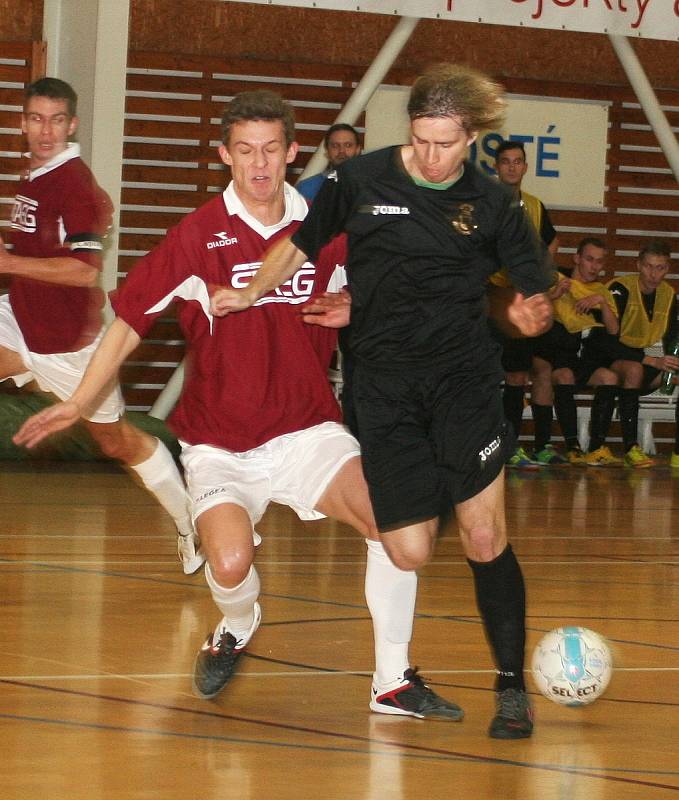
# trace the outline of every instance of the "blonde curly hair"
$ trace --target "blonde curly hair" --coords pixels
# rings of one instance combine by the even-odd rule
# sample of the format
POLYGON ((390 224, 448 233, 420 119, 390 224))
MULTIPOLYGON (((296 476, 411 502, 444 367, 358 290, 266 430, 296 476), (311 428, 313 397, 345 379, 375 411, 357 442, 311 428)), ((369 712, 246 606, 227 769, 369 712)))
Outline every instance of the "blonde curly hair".
POLYGON ((417 79, 412 87, 407 108, 411 120, 424 117, 459 117, 465 130, 469 133, 502 127, 507 105, 504 87, 481 72, 466 66, 449 63, 442 63, 432 67, 417 79))

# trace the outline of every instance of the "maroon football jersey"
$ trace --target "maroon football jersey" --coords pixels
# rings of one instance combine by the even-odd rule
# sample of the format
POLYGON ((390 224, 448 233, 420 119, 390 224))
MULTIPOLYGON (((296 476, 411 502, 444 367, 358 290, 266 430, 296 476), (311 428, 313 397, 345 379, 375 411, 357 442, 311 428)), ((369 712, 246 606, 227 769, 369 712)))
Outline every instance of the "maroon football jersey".
MULTIPOLYGON (((78 145, 69 145, 67 149, 46 165, 30 172, 19 184, 11 217, 11 239, 15 255, 41 258, 74 257, 99 268, 101 261, 102 239, 111 225, 112 205, 107 195, 97 184, 90 170, 78 156, 78 145)), ((29 350, 38 353, 73 352, 90 343, 96 336, 101 326, 101 312, 104 296, 100 289, 67 286, 15 276, 11 281, 9 295, 12 308, 29 350)))
MULTIPOLYGON (((207 444, 239 452, 255 448, 272 438, 328 421, 341 421, 340 411, 329 385, 327 371, 336 341, 335 330, 306 325, 300 318, 299 305, 314 294, 326 290, 336 268, 345 264, 345 240, 337 239, 322 251, 314 264, 306 263, 288 282, 264 296, 250 309, 216 319, 209 314, 209 286, 218 285, 240 288, 248 284, 260 265, 265 251, 276 241, 296 230, 305 211, 276 230, 254 230, 251 217, 247 222, 237 214, 228 214, 223 195, 185 217, 152 252, 139 261, 112 299, 116 313, 142 337, 171 301, 179 303, 179 321, 187 342, 187 366, 183 392, 169 421, 177 436, 190 444, 207 444)), ((286 186, 286 197, 299 208, 299 195, 286 186)))

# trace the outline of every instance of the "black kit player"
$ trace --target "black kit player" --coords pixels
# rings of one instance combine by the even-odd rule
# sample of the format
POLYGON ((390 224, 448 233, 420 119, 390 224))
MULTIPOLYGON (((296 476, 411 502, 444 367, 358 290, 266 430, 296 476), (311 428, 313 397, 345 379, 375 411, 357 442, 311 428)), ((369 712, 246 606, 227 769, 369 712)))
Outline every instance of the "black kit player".
POLYGON ((45 435, 74 423, 80 410, 112 376, 164 308, 175 301, 189 352, 183 392, 168 422, 180 439, 193 516, 207 557, 206 580, 222 617, 197 654, 194 670, 194 691, 203 698, 215 697, 229 681, 239 657, 261 623, 260 579, 255 566, 254 527, 272 500, 292 507, 301 519, 335 518, 351 525, 366 537, 368 550, 365 591, 374 626, 376 665, 370 708, 377 712, 456 721, 463 717, 461 708, 438 697, 409 666, 408 655, 417 591, 417 573, 393 565, 378 539, 357 443, 344 425, 326 373, 337 342, 335 330, 305 325, 299 314, 300 304, 328 286, 345 261, 345 242, 340 238, 321 250, 312 263, 303 263, 287 284, 266 294, 246 313, 216 319, 210 312, 210 286, 245 286, 257 272, 267 246, 296 231, 309 210, 305 199, 285 181, 286 167, 297 156, 292 109, 274 92, 260 91, 238 94, 223 113, 220 158, 231 167, 232 180, 225 192, 189 215, 152 251, 139 261, 114 299, 116 317, 72 398, 29 419, 14 439, 31 447, 45 435))
POLYGON ((524 685, 525 591, 521 570, 506 536, 503 466, 515 443, 503 416, 500 386, 503 377, 498 347, 491 338, 487 322, 486 281, 503 264, 519 292, 505 310, 508 321, 526 335, 539 334, 552 318, 546 253, 512 192, 479 172, 463 157, 480 130, 499 124, 505 108, 502 88, 474 70, 443 64, 417 79, 410 94, 411 145, 381 150, 349 160, 328 176, 304 223, 293 236, 274 246, 250 286, 238 291, 225 287, 212 294, 213 313, 236 316, 288 277, 335 235, 346 230, 349 243, 347 272, 352 305, 348 339, 352 362, 350 401, 381 541, 397 567, 414 570, 429 561, 441 520, 454 508, 464 549, 474 577, 478 603, 497 668, 497 709, 489 730, 490 736, 509 740, 532 735, 532 713, 524 685))
MULTIPOLYGON (((522 423, 525 393, 532 377, 531 394, 531 406, 535 431, 534 455, 530 456, 517 440, 516 448, 506 466, 522 468, 534 468, 544 466, 557 466, 567 461, 551 444, 552 410, 553 394, 550 380, 541 381, 532 376, 532 339, 505 336, 496 331, 503 348, 502 363, 505 373, 505 382, 503 390, 503 403, 506 417, 513 428, 518 439, 522 423)), ((495 152, 495 163, 498 179, 513 190, 528 217, 552 256, 556 255, 559 245, 558 238, 547 209, 541 201, 521 188, 523 179, 528 169, 525 148, 521 141, 503 140, 495 152)), ((509 285, 505 269, 490 277, 491 290, 509 285)))
MULTIPOLYGON (((69 396, 78 383, 102 333, 103 293, 96 286, 101 268, 102 241, 111 225, 112 204, 80 157, 79 145, 68 140, 77 131, 76 94, 70 85, 56 78, 43 78, 27 86, 21 125, 29 146, 29 168, 19 184, 11 216, 10 234, 13 250, 8 250, 0 238, 0 273, 11 276, 9 294, 0 297, 0 380, 11 378, 19 387, 35 379, 40 388, 62 399, 69 396)), ((185 574, 194 573, 203 563, 191 522, 185 488, 171 454, 160 440, 132 426, 124 417, 124 405, 119 386, 112 385, 81 409, 85 426, 104 454, 120 461, 136 475, 172 517, 178 530, 178 550, 185 574)))

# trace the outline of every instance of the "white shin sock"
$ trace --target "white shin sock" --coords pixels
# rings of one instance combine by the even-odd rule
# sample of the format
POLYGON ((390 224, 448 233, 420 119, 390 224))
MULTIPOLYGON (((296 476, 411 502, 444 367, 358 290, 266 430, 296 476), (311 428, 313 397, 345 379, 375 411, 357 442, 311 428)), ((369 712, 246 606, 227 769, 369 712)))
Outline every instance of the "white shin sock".
POLYGON ((381 542, 366 540, 368 550, 365 580, 365 597, 372 617, 375 643, 375 681, 380 687, 389 688, 402 682, 404 672, 409 666, 408 648, 411 638, 417 590, 417 572, 401 570, 392 563, 381 542))
POLYGON ((246 644, 255 620, 255 604, 260 592, 260 580, 254 564, 245 579, 237 586, 233 588, 227 588, 219 585, 215 580, 207 563, 205 569, 206 579, 215 603, 224 616, 215 630, 215 640, 225 628, 238 640, 243 640, 242 645, 246 644))
POLYGON ((173 519, 179 532, 183 537, 193 534, 193 527, 189 511, 188 498, 182 478, 171 454, 163 442, 157 439, 157 445, 153 454, 146 461, 130 467, 139 477, 148 491, 155 496, 158 501, 173 519))

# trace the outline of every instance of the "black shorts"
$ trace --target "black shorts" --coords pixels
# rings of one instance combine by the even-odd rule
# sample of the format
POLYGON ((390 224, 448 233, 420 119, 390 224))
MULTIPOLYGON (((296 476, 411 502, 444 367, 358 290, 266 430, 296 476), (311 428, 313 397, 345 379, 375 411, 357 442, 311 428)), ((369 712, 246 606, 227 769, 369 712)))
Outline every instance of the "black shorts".
POLYGON ((641 395, 649 394, 655 391, 659 387, 651 385, 656 378, 661 375, 663 371, 649 365, 643 365, 643 375, 642 384, 640 392, 641 395))
POLYGON ((586 350, 587 338, 583 339, 581 333, 569 333, 562 324, 555 323, 549 331, 535 339, 533 350, 535 356, 541 358, 551 364, 553 370, 562 369, 570 369, 574 376, 575 386, 583 388, 588 386, 593 373, 599 368, 609 366, 610 362, 598 352, 586 350))
POLYGON ((570 333, 561 323, 555 322, 550 330, 534 339, 533 346, 533 354, 551 364, 553 370, 566 368, 570 369, 575 373, 580 365, 579 354, 582 338, 580 333, 570 333))
MULTIPOLYGON (((616 361, 623 360, 641 362, 644 356, 644 350, 640 348, 633 348, 624 344, 614 335, 597 332, 584 340, 581 355, 581 362, 591 369, 590 375, 596 368, 602 367, 609 368, 616 361)), ((650 385, 661 372, 656 368, 644 364, 641 391, 642 395, 653 391, 650 385)))
POLYGON ((641 362, 644 355, 643 349, 630 347, 621 343, 617 337, 603 332, 596 331, 583 341, 582 354, 583 358, 602 367, 609 368, 614 361, 623 360, 641 362))
POLYGON ((493 338, 502 348, 501 361, 504 373, 529 372, 532 366, 533 346, 533 338, 514 338, 506 336, 491 319, 489 324, 493 338))
POLYGON ((522 372, 529 372, 532 366, 533 350, 533 340, 528 338, 507 338, 504 344, 501 359, 503 369, 505 373, 522 372))
POLYGON ((504 417, 500 389, 501 376, 495 358, 485 373, 481 370, 463 375, 447 371, 427 372, 405 369, 401 372, 379 371, 360 363, 355 363, 352 378, 352 404, 360 435, 363 466, 379 531, 384 532, 448 514, 454 505, 477 495, 496 478, 514 447, 514 437, 509 431, 504 417))

